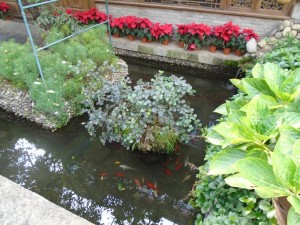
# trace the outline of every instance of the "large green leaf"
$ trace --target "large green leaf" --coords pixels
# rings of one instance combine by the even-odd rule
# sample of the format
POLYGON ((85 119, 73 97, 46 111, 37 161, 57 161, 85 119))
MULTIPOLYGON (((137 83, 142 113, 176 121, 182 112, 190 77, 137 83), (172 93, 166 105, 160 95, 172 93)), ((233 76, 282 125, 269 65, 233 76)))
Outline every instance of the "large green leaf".
POLYGON ((254 185, 246 178, 242 177, 240 174, 234 174, 236 175, 232 175, 226 178, 225 177, 225 182, 229 185, 233 187, 249 189, 254 189, 254 185))
POLYGON ((276 97, 270 88, 267 83, 264 79, 254 78, 245 78, 241 81, 243 81, 243 86, 246 93, 251 97, 253 97, 258 94, 262 94, 270 96, 274 98, 276 97))
POLYGON ((272 97, 265 95, 256 95, 249 103, 242 108, 246 113, 248 118, 251 122, 252 129, 253 129, 259 134, 268 136, 272 134, 279 127, 281 123, 281 120, 274 115, 275 110, 271 108, 278 103, 272 97))
POLYGON ((214 111, 216 113, 218 113, 222 115, 228 115, 228 112, 226 107, 226 103, 223 104, 217 107, 214 111))
POLYGON ((299 92, 300 78, 300 68, 298 68, 289 74, 289 75, 282 85, 280 89, 280 91, 288 93, 293 94, 296 92, 299 92))
POLYGON ((293 150, 293 158, 297 164, 298 165, 300 166, 300 140, 298 140, 294 143, 293 150))
POLYGON ((294 176, 296 172, 297 168, 296 164, 295 163, 288 154, 282 154, 278 149, 273 152, 271 157, 272 161, 273 169, 275 176, 288 187, 291 189, 293 189, 294 185, 294 176))
POLYGON ((251 131, 247 130, 247 127, 243 126, 242 124, 230 122, 222 122, 214 127, 213 129, 220 135, 225 138, 222 144, 223 149, 229 145, 232 145, 244 143, 251 142, 255 141, 251 131))
POLYGON ((283 122, 285 125, 289 125, 295 128, 300 128, 300 113, 296 112, 284 112, 282 115, 283 122))
POLYGON ((286 78, 285 75, 284 71, 277 65, 274 63, 266 63, 263 68, 263 71, 264 77, 268 85, 274 93, 276 93, 282 85, 286 78))
POLYGON ((231 82, 239 89, 243 92, 246 93, 246 91, 243 85, 243 83, 241 79, 230 79, 231 82))
POLYGON ((278 180, 274 174, 271 166, 264 160, 256 158, 249 157, 244 159, 239 160, 235 165, 235 167, 239 173, 239 175, 247 180, 254 185, 254 188, 260 190, 259 195, 264 198, 272 196, 275 197, 284 196, 288 196, 289 192, 283 184, 278 180))
POLYGON ((296 213, 300 214, 300 197, 295 195, 292 195, 287 198, 288 200, 291 204, 293 208, 294 208, 296 213))
POLYGON ((233 173, 237 171, 234 168, 234 164, 241 159, 242 159, 246 156, 247 152, 244 150, 239 149, 235 148, 226 148, 215 155, 210 163, 209 172, 210 175, 227 174, 233 173))
POLYGON ((298 213, 296 213, 295 209, 292 207, 291 207, 288 213, 287 225, 299 225, 300 223, 300 214, 298 213))
POLYGON ((264 78, 263 73, 263 66, 260 64, 258 63, 253 67, 252 72, 252 76, 255 78, 264 78))
POLYGON ((293 154, 293 150, 295 142, 300 139, 300 130, 298 129, 296 129, 290 126, 281 126, 279 129, 280 137, 278 140, 274 149, 275 151, 279 151, 283 154, 289 154, 291 157, 293 154))
POLYGON ((223 137, 216 132, 217 131, 211 130, 210 130, 208 134, 205 137, 208 142, 215 145, 223 145, 224 141, 224 137, 223 137))
POLYGON ((247 153, 246 157, 252 157, 261 159, 267 161, 268 159, 268 154, 267 154, 265 149, 254 146, 249 146, 251 147, 247 148, 247 153))

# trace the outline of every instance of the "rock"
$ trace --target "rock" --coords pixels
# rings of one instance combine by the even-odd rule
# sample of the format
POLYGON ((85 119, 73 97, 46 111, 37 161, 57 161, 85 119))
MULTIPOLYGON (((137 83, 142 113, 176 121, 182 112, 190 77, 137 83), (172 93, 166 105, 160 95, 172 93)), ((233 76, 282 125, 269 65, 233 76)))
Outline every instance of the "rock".
POLYGON ((292 30, 289 34, 289 36, 294 37, 296 37, 298 32, 296 30, 292 30))
POLYGON ((272 38, 269 38, 268 43, 269 45, 273 45, 277 43, 278 41, 279 40, 274 37, 270 37, 272 38))
POLYGON ((291 31, 292 30, 291 27, 288 27, 284 28, 283 32, 281 33, 283 33, 283 37, 287 37, 291 31))
POLYGON ((266 45, 262 50, 262 52, 267 53, 265 52, 270 52, 272 49, 273 48, 269 45, 266 45))
POLYGON ((261 40, 257 43, 260 48, 263 48, 267 45, 266 40, 265 38, 261 40))
POLYGON ((292 24, 292 22, 288 20, 284 20, 282 24, 284 27, 290 27, 292 24))
POLYGON ((294 24, 292 27, 293 30, 300 30, 300 24, 294 24))
POLYGON ((275 34, 275 38, 280 39, 283 37, 282 32, 278 32, 275 34))
POLYGON ((256 53, 257 51, 257 43, 255 39, 253 38, 251 38, 246 44, 247 52, 252 53, 256 53))
POLYGON ((280 31, 284 30, 285 27, 282 25, 280 25, 279 29, 280 31))
POLYGON ((273 29, 269 36, 273 36, 280 30, 277 29, 273 29))

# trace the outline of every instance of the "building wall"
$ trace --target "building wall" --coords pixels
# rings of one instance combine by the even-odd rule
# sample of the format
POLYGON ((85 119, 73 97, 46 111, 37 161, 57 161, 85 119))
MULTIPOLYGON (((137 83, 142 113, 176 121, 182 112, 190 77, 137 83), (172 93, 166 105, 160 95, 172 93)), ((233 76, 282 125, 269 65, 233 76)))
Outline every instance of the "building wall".
MULTIPOLYGON (((134 6, 129 6, 110 4, 109 7, 110 14, 111 14, 115 17, 130 15, 145 17, 149 19, 154 22, 168 23, 177 24, 184 23, 182 24, 193 23, 205 23, 212 26, 226 23, 230 21, 241 26, 243 28, 251 28, 255 30, 261 37, 268 35, 271 31, 279 27, 281 20, 247 17, 208 13, 198 12, 182 11, 169 9, 149 8, 134 6)), ((97 6, 100 11, 104 11, 105 9, 104 5, 98 2, 97 6)))

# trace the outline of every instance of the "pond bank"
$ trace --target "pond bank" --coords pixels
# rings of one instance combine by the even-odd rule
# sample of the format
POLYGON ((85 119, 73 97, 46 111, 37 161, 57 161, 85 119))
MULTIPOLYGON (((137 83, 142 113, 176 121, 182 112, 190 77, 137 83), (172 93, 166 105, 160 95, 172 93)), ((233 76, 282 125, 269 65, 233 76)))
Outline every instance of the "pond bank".
POLYGON ((11 224, 18 225, 28 224, 35 225, 93 225, 93 224, 82 218, 54 204, 37 194, 31 191, 26 189, 19 185, 0 175, 0 216, 0 224, 7 225, 11 224))

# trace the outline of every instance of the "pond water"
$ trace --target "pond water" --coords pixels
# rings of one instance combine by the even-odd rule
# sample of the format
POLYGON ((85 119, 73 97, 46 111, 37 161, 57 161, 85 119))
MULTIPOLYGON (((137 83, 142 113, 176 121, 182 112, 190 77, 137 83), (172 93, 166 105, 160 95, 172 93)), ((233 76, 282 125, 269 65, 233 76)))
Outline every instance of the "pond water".
MULTIPOLYGON (((203 164, 204 150, 202 141, 194 139, 188 144, 182 144, 177 147, 178 152, 172 156, 147 154, 125 150, 117 143, 109 144, 104 146, 97 140, 91 140, 87 132, 81 123, 87 120, 85 116, 73 119, 68 126, 54 133, 37 127, 23 120, 19 120, 0 110, 0 174, 43 196, 49 200, 84 218, 96 224, 158 224, 167 225, 171 224, 186 225, 195 223, 193 212, 188 204, 187 196, 193 185, 197 171, 190 167, 191 163, 197 166, 203 164)), ((181 71, 172 67, 167 69, 166 74, 174 74, 179 76, 188 75, 184 76, 197 92, 189 101, 196 111, 204 125, 213 124, 217 117, 212 111, 232 94, 226 83, 220 80, 200 79, 201 72, 195 76, 195 71, 181 71)), ((149 79, 163 67, 156 65, 146 66, 135 62, 129 64, 130 77, 137 78, 149 79)))

